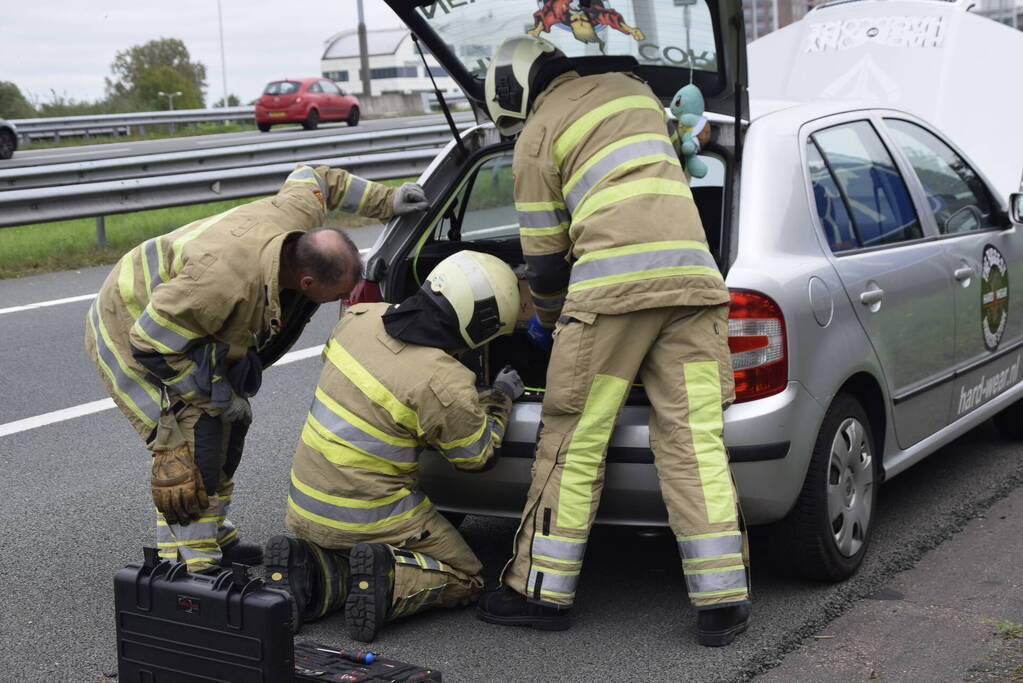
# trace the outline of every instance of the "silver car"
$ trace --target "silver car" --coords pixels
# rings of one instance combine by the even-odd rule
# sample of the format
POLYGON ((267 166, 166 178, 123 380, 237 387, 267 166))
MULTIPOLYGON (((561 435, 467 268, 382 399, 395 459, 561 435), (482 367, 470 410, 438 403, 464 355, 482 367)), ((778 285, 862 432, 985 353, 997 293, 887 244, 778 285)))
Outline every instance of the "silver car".
MULTIPOLYGON (((1023 238, 983 174, 933 128, 909 113, 866 105, 754 103, 752 115, 732 84, 745 85, 739 2, 654 0, 632 5, 637 13, 603 29, 603 42, 595 52, 577 23, 585 19, 593 29, 601 16, 570 17, 569 28, 550 27, 550 35, 584 73, 629 69, 645 77, 666 104, 679 84, 694 78, 705 94, 715 137, 702 153, 711 172, 691 184, 711 248, 731 290, 729 336, 738 398, 725 414, 725 432, 744 517, 750 524, 772 524, 773 545, 793 574, 836 581, 855 573, 869 544, 878 485, 998 412, 1000 424, 1018 437, 1022 431, 1020 364, 1023 353, 1023 313, 1008 284, 1023 281, 1023 238), (642 29, 643 38, 618 36, 622 26, 642 29), (742 118, 740 144, 736 144, 736 118, 742 118)), ((484 121, 438 156, 420 179, 435 202, 427 216, 397 218, 386 227, 367 263, 367 282, 356 299, 398 301, 411 294, 436 262, 467 247, 497 255, 516 267, 522 263, 511 173, 513 143, 484 121)), ((530 390, 515 406, 499 464, 486 474, 462 474, 429 457, 422 464, 422 484, 438 507, 449 512, 518 517, 524 503, 538 428, 548 359, 531 347, 521 329, 463 360, 486 382, 506 363, 518 368, 530 390)), ((545 19, 532 0, 481 0, 463 7, 438 3, 425 8, 387 0, 478 104, 485 59, 503 39, 545 19), (468 30, 486 17, 492 32, 468 30)), ((598 522, 631 525, 667 524, 648 440, 649 409, 641 387, 634 388, 610 441, 598 522)))
POLYGON ((18 146, 18 136, 14 124, 4 119, 0 118, 0 159, 8 159, 12 157, 18 146))

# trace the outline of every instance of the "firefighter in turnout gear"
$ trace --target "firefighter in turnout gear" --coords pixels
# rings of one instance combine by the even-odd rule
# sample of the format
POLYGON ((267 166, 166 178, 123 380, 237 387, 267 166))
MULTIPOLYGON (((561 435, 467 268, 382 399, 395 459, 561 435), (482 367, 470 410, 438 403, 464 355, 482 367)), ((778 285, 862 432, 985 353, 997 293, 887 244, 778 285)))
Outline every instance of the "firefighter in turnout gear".
POLYGON ((161 558, 185 562, 191 572, 206 572, 236 562, 258 565, 263 555, 261 545, 241 541, 227 516, 234 486, 233 480, 251 418, 249 399, 260 387, 262 369, 278 359, 296 340, 319 303, 338 300, 353 288, 362 273, 357 249, 348 237, 334 228, 318 228, 330 212, 354 213, 382 220, 428 207, 423 190, 414 184, 392 188, 354 176, 343 170, 298 166, 275 196, 248 203, 144 242, 125 255, 111 271, 87 315, 85 345, 111 397, 152 452, 151 492, 157 511, 157 542, 161 558))
POLYGON ((508 367, 496 376, 492 389, 477 390, 475 374, 454 357, 455 351, 479 347, 499 335, 512 333, 519 308, 518 280, 508 265, 491 255, 462 251, 442 260, 416 294, 399 304, 360 304, 351 307, 337 325, 325 349, 323 370, 294 456, 286 514, 287 527, 299 538, 276 536, 267 543, 265 555, 268 584, 291 592, 298 617, 306 623, 343 608, 348 632, 355 639, 370 642, 384 622, 432 608, 466 605, 477 600, 483 588, 482 565, 456 529, 439 513, 418 486, 418 463, 421 450, 433 449, 460 470, 480 471, 492 465, 502 441, 512 401, 524 391, 517 373, 508 367))
POLYGON ((698 610, 698 641, 705 645, 726 645, 745 629, 749 618, 746 547, 740 527, 737 498, 723 441, 723 411, 734 398, 727 330, 728 292, 711 253, 678 157, 668 137, 664 107, 644 81, 628 73, 608 73, 580 78, 562 52, 545 40, 527 36, 507 40, 498 49, 486 75, 486 104, 497 127, 506 135, 518 133, 513 164, 520 233, 536 315, 529 336, 542 345, 554 336, 532 482, 511 560, 502 575, 502 588, 481 598, 477 615, 486 622, 554 630, 567 628, 588 537, 599 502, 608 440, 632 382, 641 380, 651 404, 650 438, 670 525, 676 535, 691 604, 698 610))

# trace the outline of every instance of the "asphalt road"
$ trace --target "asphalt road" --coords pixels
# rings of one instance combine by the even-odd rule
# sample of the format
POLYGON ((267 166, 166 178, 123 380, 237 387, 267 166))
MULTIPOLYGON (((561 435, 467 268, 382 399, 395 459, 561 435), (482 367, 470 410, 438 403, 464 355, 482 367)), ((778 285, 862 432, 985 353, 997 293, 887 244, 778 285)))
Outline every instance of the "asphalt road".
POLYGON ((276 126, 266 133, 258 132, 253 122, 251 131, 164 139, 101 144, 36 150, 16 151, 12 159, 0 161, 0 169, 61 163, 79 162, 120 157, 215 148, 291 139, 302 140, 313 137, 334 136, 350 133, 380 130, 394 130, 402 128, 441 124, 446 122, 442 114, 399 118, 373 119, 363 119, 353 128, 344 123, 333 123, 321 124, 317 130, 307 131, 296 125, 276 126))
MULTIPOLYGON (((572 629, 555 634, 478 623, 471 610, 435 611, 390 625, 372 648, 384 655, 441 669, 446 681, 726 681, 745 680, 777 663, 783 654, 917 559, 1023 481, 1019 444, 1006 441, 985 424, 883 487, 874 543, 858 576, 840 585, 826 585, 786 579, 767 568, 758 534, 753 534, 754 619, 749 631, 730 648, 708 649, 695 645, 694 616, 685 596, 674 541, 669 535, 641 535, 629 530, 597 529, 591 539, 572 629)), ((140 558, 140 547, 152 537, 147 456, 126 420, 116 410, 107 410, 0 437, 3 494, 0 499, 0 681, 93 681, 116 670, 111 579, 117 568, 140 558)), ((103 387, 81 348, 87 300, 15 312, 3 309, 95 292, 109 268, 104 267, 0 282, 0 435, 11 422, 105 398, 103 387)), ((261 393, 252 400, 255 418, 239 473, 232 518, 248 538, 261 541, 282 531, 289 462, 319 371, 316 357, 268 369, 261 393)), ((462 528, 493 579, 509 554, 514 523, 473 516, 462 528)), ((340 615, 305 628, 299 637, 349 647, 340 615)), ((294 349, 310 348, 324 341, 337 317, 336 306, 320 310, 294 349)))

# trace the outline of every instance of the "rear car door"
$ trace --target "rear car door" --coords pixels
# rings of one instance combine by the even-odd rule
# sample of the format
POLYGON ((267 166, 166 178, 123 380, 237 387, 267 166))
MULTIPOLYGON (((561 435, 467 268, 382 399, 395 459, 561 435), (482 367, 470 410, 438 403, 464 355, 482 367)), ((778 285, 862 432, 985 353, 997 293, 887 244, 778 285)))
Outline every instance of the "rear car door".
POLYGON ((946 426, 951 386, 947 379, 953 365, 954 305, 951 277, 946 266, 942 243, 929 238, 918 216, 905 181, 868 116, 816 122, 806 139, 806 153, 816 207, 835 267, 858 318, 880 360, 892 406, 896 436, 900 446, 904 449, 946 426))
POLYGON ((950 421, 957 420, 1018 382, 1023 338, 1023 317, 1018 299, 1012 296, 1011 284, 1023 281, 1023 245, 1017 232, 1002 211, 993 191, 963 157, 936 134, 914 121, 892 117, 883 119, 887 132, 919 180, 927 207, 925 219, 933 222, 945 251, 946 267, 953 275, 955 310, 954 374, 951 394, 950 421))

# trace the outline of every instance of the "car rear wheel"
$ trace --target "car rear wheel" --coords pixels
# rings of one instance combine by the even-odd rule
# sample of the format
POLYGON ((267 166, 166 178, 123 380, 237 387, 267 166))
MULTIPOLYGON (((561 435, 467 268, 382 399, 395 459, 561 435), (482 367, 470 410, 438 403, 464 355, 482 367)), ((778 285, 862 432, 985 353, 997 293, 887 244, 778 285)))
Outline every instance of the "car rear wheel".
POLYGON ((12 157, 15 149, 15 137, 10 131, 4 130, 0 130, 0 159, 8 159, 12 157))
POLYGON ((317 128, 319 123, 320 117, 318 110, 314 109, 310 109, 305 120, 302 123, 303 128, 307 130, 312 130, 317 128))
POLYGON ((350 110, 348 116, 346 120, 347 126, 353 127, 357 125, 360 119, 360 111, 357 106, 353 106, 350 110))
POLYGON ((1023 440, 1023 401, 1017 401, 995 415, 993 421, 999 432, 1005 437, 1016 440, 1023 440))
POLYGON ((773 527, 771 536, 772 552, 781 570, 789 575, 827 581, 843 580, 854 574, 863 560, 872 534, 878 484, 878 460, 875 456, 876 446, 868 417, 859 401, 850 394, 840 393, 828 409, 818 435, 802 490, 793 509, 786 518, 773 527))
POLYGON ((261 132, 268 132, 271 128, 272 124, 266 123, 257 123, 258 130, 261 132))

